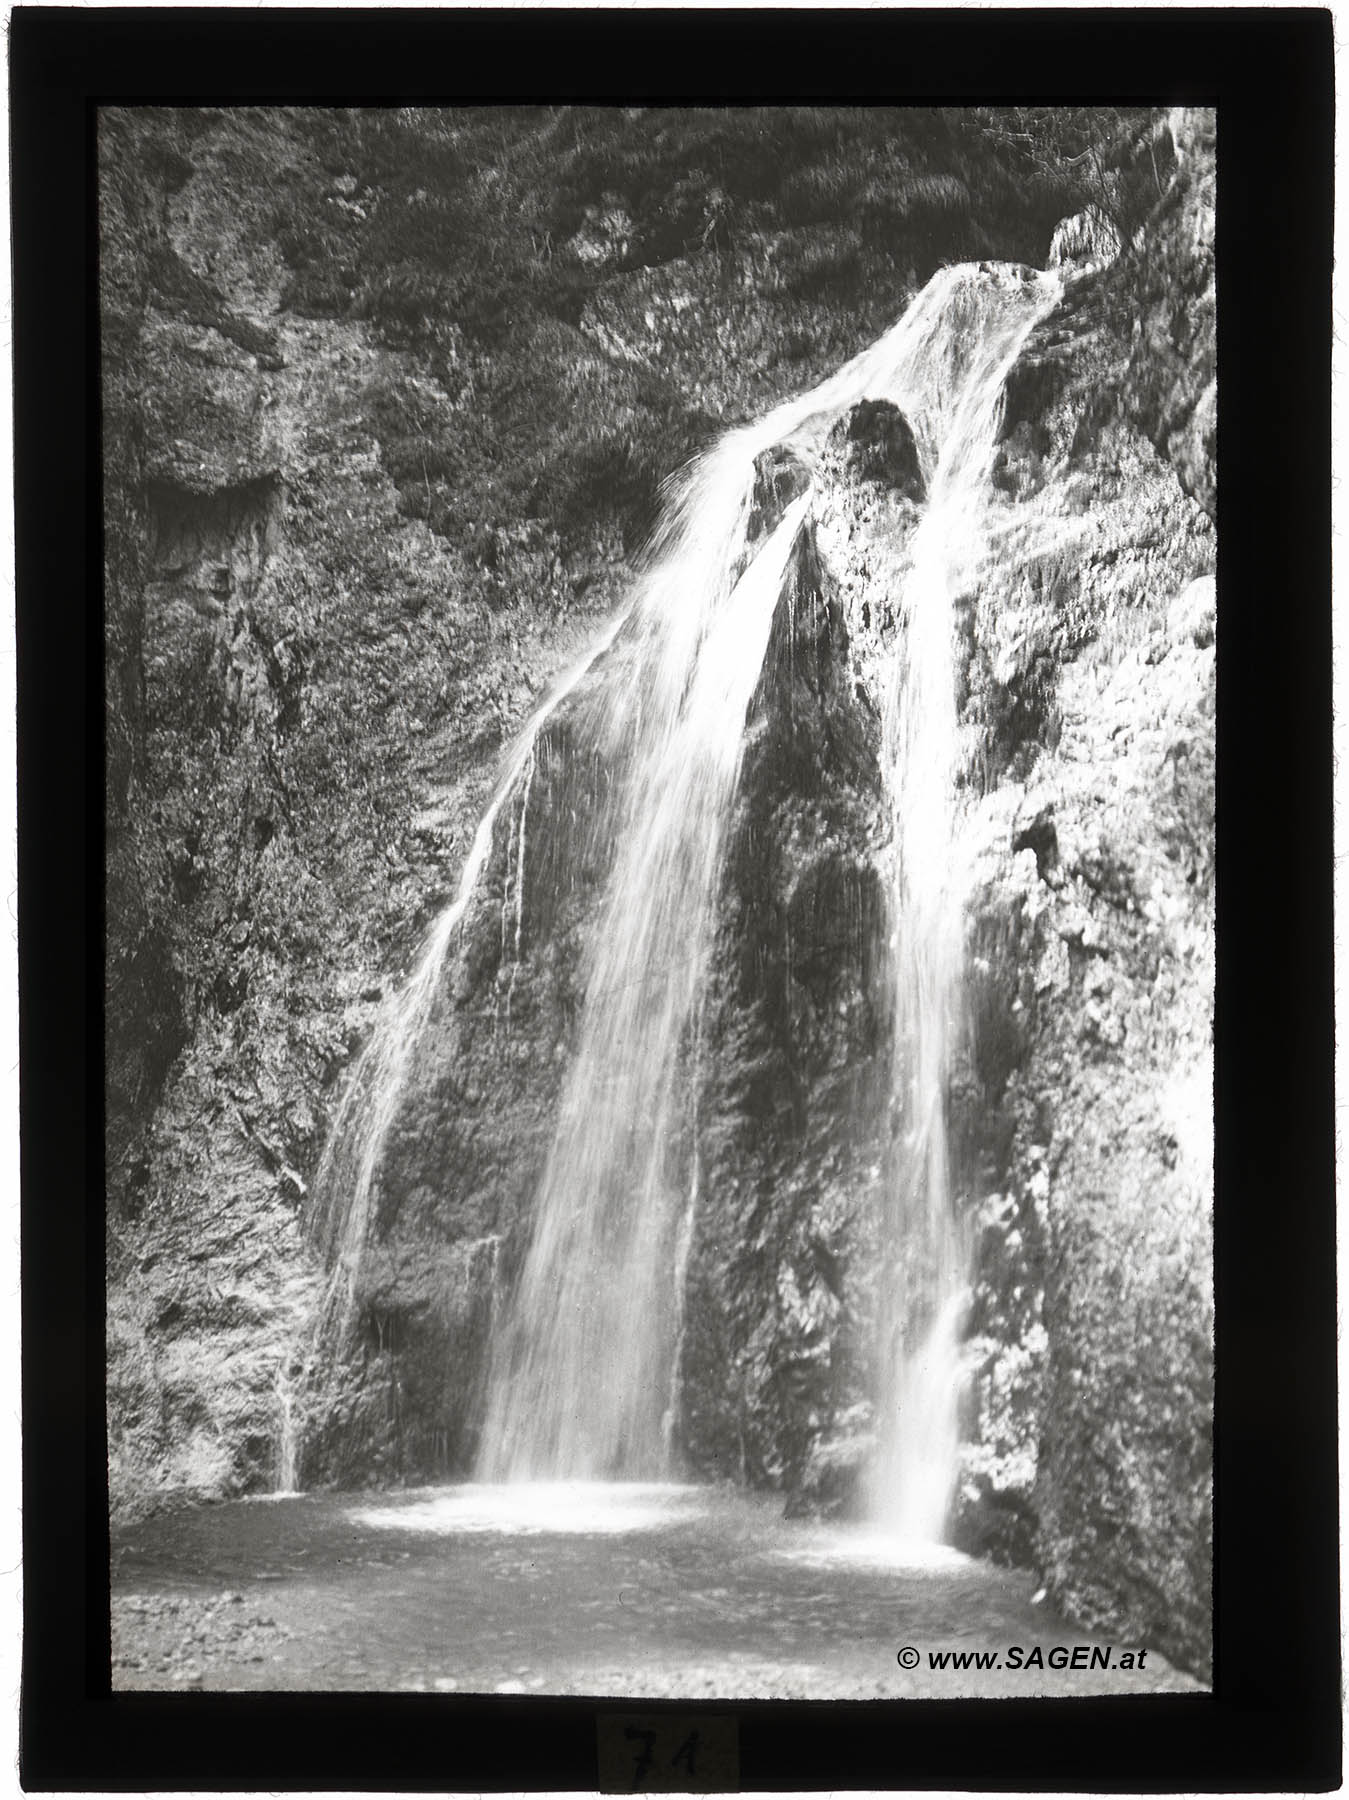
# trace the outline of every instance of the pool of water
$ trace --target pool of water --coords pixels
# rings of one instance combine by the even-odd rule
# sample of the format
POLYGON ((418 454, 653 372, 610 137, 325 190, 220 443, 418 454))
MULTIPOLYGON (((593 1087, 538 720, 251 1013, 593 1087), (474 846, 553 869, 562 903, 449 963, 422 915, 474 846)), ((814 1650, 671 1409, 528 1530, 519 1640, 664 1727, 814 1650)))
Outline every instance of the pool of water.
POLYGON ((389 1493, 289 1495, 222 1503, 115 1529, 112 1546, 113 1687, 127 1689, 404 1691, 653 1697, 828 1698, 1130 1693, 1193 1689, 1198 1685, 1146 1648, 1083 1635, 1033 1600, 1034 1577, 976 1561, 942 1546, 904 1544, 869 1531, 780 1518, 781 1499, 705 1487, 641 1483, 470 1485, 389 1493), (1089 1667, 1092 1649, 1110 1652, 1111 1667, 1089 1667), (944 1651, 966 1662, 934 1666, 944 1651))

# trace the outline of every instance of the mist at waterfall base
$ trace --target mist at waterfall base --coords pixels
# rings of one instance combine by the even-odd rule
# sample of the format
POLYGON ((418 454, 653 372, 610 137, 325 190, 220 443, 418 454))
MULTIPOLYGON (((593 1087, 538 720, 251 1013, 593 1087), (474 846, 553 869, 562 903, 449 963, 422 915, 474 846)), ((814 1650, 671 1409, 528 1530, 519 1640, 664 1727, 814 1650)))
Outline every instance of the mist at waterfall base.
POLYGON ((862 399, 897 405, 914 431, 925 494, 902 593, 891 596, 899 628, 880 704, 889 843, 878 847, 887 893, 886 1008, 894 1023, 882 1206, 874 1452, 864 1486, 870 1532, 904 1542, 939 1542, 952 1495, 958 1447, 959 1348, 968 1259, 952 1192, 944 1109, 962 1013, 962 878, 958 858, 954 604, 986 554, 983 514, 1005 378, 1028 334, 1059 296, 1058 278, 1003 264, 943 269, 888 334, 811 393, 726 436, 679 481, 632 602, 538 708, 508 758, 465 863, 459 890, 354 1072, 316 1178, 312 1218, 330 1273, 306 1341, 281 1380, 279 1488, 296 1487, 303 1431, 323 1418, 357 1325, 359 1281, 386 1144, 503 814, 519 857, 514 930, 518 962, 531 779, 540 738, 554 714, 620 651, 635 678, 601 689, 600 734, 610 750, 613 869, 587 944, 583 1005, 519 1277, 496 1305, 476 1471, 487 1495, 521 1483, 664 1481, 677 1471, 685 1271, 699 1204, 699 1160, 684 1123, 725 847, 743 754, 746 719, 779 607, 790 604, 814 498, 809 484, 767 530, 755 528, 756 462, 781 449, 812 471, 833 424, 862 399))

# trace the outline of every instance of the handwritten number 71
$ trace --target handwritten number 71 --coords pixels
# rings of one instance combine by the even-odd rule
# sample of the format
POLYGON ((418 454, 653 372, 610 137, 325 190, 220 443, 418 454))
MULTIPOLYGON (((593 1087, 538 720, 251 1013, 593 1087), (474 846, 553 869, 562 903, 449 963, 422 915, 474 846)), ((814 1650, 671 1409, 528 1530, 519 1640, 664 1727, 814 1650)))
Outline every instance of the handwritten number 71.
MULTIPOLYGON (((656 1731, 629 1726, 625 1728, 625 1737, 629 1740, 640 1740, 642 1747, 636 1756, 632 1783, 634 1791, 642 1784, 642 1780, 655 1761, 655 1746, 657 1735, 656 1731)), ((673 1768, 683 1763, 690 1778, 694 1776, 698 1734, 696 1730, 689 1734, 673 1754, 669 1764, 673 1768)))

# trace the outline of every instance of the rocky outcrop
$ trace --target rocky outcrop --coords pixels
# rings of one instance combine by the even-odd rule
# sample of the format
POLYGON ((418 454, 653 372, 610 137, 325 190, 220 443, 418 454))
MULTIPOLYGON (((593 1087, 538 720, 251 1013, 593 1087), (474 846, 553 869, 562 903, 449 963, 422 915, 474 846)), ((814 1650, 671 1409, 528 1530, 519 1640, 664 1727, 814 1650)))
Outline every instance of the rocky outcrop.
POLYGON ((874 857, 880 798, 878 711, 851 676, 845 608, 811 541, 800 547, 749 715, 739 801, 729 833, 713 968, 698 1034, 699 1088, 695 1111, 698 1198, 686 1289, 680 1439, 695 1470, 796 1489, 838 1415, 865 1404, 870 1346, 854 1297, 868 1288, 878 1145, 858 1121, 880 1121, 888 1061, 887 1022, 878 1008, 878 958, 885 901, 874 857))
POLYGON ((1086 449, 1112 420, 1121 418, 1148 439, 1211 518, 1217 518, 1214 114, 1207 109, 1174 109, 1165 130, 1174 140, 1174 169, 1150 215, 1117 257, 1103 255, 1101 243, 1078 259, 1067 256, 1069 279, 1062 308, 1042 324, 1008 382, 1008 425, 1043 428, 1049 406, 1058 400, 1064 417, 1073 416, 1077 451, 1086 449))
POLYGON ((970 919, 974 1028, 972 1083, 980 1111, 985 1193, 980 1203, 968 1453, 961 1501, 965 1542, 1038 1561, 1058 1602, 1077 1617, 1159 1643, 1173 1659, 1204 1669, 1209 1638, 1212 1327, 1212 778, 1213 664, 1211 577, 1152 610, 1145 636, 1105 661, 1069 664, 1056 681, 1054 738, 1022 780, 1007 780, 981 802, 970 823, 979 838, 970 919))

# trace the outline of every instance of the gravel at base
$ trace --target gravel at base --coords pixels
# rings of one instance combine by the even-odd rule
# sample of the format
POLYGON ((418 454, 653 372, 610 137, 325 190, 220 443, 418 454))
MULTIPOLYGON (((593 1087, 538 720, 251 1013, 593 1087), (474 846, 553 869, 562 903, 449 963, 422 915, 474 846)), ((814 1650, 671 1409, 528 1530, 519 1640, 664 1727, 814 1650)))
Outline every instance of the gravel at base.
POLYGON ((927 1653, 1100 1644, 1033 1602, 1033 1576, 952 1555, 924 1567, 870 1560, 846 1534, 782 1520, 760 1500, 708 1490, 672 1489, 669 1515, 599 1531, 447 1524, 445 1512, 466 1490, 231 1503, 142 1522, 113 1534, 112 1683, 117 1691, 388 1691, 616 1696, 635 1698, 881 1698, 1200 1691, 1152 1650, 1142 1670, 934 1670, 927 1653), (921 1655, 912 1672, 897 1666, 897 1651, 911 1644, 921 1655))

